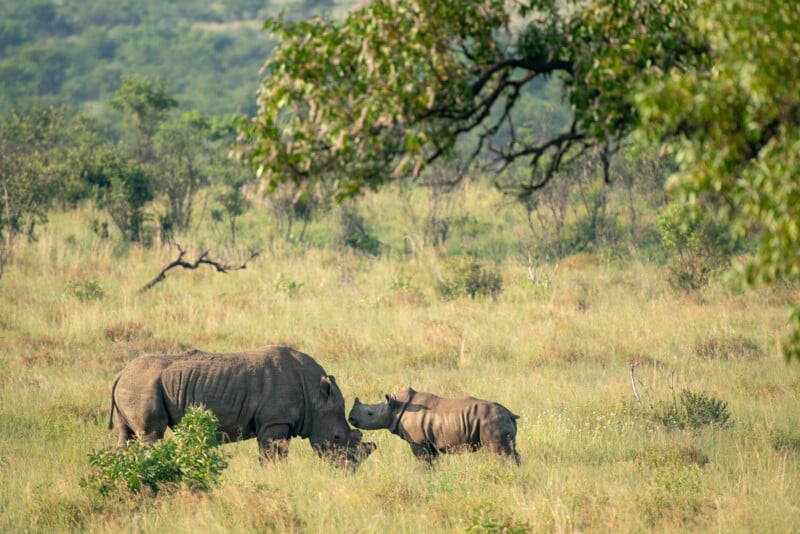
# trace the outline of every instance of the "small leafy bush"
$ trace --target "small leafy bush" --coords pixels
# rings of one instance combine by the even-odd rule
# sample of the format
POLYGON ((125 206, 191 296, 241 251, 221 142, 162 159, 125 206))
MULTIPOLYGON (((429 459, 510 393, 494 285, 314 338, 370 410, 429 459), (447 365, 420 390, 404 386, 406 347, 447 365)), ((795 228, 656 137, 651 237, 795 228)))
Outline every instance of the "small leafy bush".
POLYGON ((466 294, 473 298, 480 296, 496 298, 502 290, 502 277, 497 270, 484 266, 474 257, 470 255, 450 257, 444 264, 436 288, 438 294, 444 299, 454 299, 466 294))
POLYGON ((283 276, 281 273, 278 273, 273 283, 273 286, 276 291, 288 294, 289 295, 294 295, 299 292, 304 284, 283 276))
POLYGON ((715 425, 726 428, 730 423, 730 415, 726 402, 704 392, 695 392, 685 389, 680 392, 678 402, 661 401, 653 404, 652 418, 664 426, 679 428, 700 428, 704 426, 715 425))
POLYGON ((84 481, 84 486, 97 491, 103 496, 115 490, 126 490, 135 493, 148 489, 154 493, 171 486, 184 484, 193 489, 207 490, 218 482, 220 474, 227 466, 227 461, 219 449, 218 420, 211 411, 196 407, 190 407, 181 422, 175 427, 173 438, 149 445, 137 440, 131 442, 115 451, 103 450, 95 451, 89 455, 89 463, 92 469, 84 481))
POLYGON ((465 531, 470 534, 523 534, 530 531, 530 526, 526 524, 517 522, 511 518, 502 517, 498 517, 489 506, 483 506, 478 509, 477 513, 469 519, 465 531))
POLYGON ((800 451, 800 431, 796 430, 777 429, 777 428, 770 431, 769 439, 770 443, 774 450, 779 451, 792 451, 796 452, 800 451))
POLYGON ((65 292, 65 294, 82 302, 87 302, 95 300, 100 300, 104 297, 105 293, 102 287, 98 281, 93 279, 86 280, 73 280, 68 283, 65 292))

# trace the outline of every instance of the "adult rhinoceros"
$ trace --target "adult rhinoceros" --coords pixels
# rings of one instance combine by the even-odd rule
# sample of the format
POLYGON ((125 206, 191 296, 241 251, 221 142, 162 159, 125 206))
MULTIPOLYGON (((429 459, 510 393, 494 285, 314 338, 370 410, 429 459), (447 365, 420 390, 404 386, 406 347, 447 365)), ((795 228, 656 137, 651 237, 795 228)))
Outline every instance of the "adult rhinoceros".
POLYGON ((338 385, 311 356, 288 347, 268 346, 246 352, 226 353, 210 353, 195 350, 175 355, 144 355, 130 362, 115 379, 112 388, 109 428, 113 428, 114 412, 119 418, 119 436, 117 448, 137 436, 148 442, 160 441, 166 429, 179 423, 190 405, 202 405, 211 410, 219 420, 219 432, 228 439, 257 438, 260 452, 266 460, 283 457, 288 453, 289 439, 298 436, 309 439, 317 454, 353 464, 376 449, 374 443, 362 443, 361 431, 349 428, 344 415, 345 402, 338 385))

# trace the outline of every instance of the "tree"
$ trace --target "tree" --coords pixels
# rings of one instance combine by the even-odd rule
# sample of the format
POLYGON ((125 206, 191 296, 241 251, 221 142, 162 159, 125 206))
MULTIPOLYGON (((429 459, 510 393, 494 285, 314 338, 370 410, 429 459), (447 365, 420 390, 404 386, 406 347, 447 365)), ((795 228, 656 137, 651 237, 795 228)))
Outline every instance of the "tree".
MULTIPOLYGON (((683 192, 686 199, 725 215, 738 233, 759 233, 761 249, 743 273, 750 282, 800 279, 800 98, 796 89, 800 75, 800 13, 792 3, 779 0, 563 0, 466 0, 458 3, 421 0, 374 0, 339 23, 323 17, 294 23, 278 18, 265 24, 282 41, 267 64, 255 117, 240 120, 239 151, 272 188, 289 181, 302 190, 318 180, 331 182, 340 201, 400 177, 415 176, 432 161, 452 155, 468 134, 476 137, 469 161, 493 161, 501 172, 519 160, 529 164, 525 178, 498 182, 525 203, 571 159, 591 151, 601 163, 604 179, 609 180, 610 159, 629 134, 643 128, 675 153, 680 171, 667 187, 683 192), (560 84, 573 118, 567 129, 540 138, 518 135, 518 103, 535 79, 550 78, 560 84)), ((793 331, 784 353, 800 359, 800 305, 791 311, 793 331)))
MULTIPOLYGON (((681 170, 670 179, 667 187, 679 192, 698 209, 715 211, 726 218, 738 235, 759 235, 759 253, 742 269, 747 281, 770 283, 783 279, 796 282, 800 277, 800 118, 800 15, 796 5, 778 0, 702 0, 691 13, 712 47, 714 63, 713 69, 684 72, 672 72, 652 84, 640 97, 641 112, 651 134, 670 142, 665 146, 676 154, 681 170)), ((784 349, 785 356, 800 358, 800 305, 791 307, 792 335, 784 349)))
POLYGON ((143 163, 150 162, 155 158, 153 140, 159 126, 165 121, 168 111, 177 106, 177 101, 166 92, 166 83, 162 80, 155 82, 147 78, 134 75, 122 76, 120 87, 112 98, 111 103, 114 108, 131 114, 136 132, 135 152, 138 160, 143 163))
POLYGON ((285 181, 305 190, 321 179, 333 182, 337 198, 344 199, 397 178, 417 174, 433 161, 452 155, 467 133, 476 136, 468 162, 488 153, 501 170, 520 158, 529 161, 530 171, 524 180, 507 185, 519 195, 528 196, 546 184, 565 161, 591 150, 599 154, 608 178, 608 160, 623 138, 639 123, 633 90, 653 76, 701 65, 709 46, 694 29, 690 11, 684 0, 529 0, 512 4, 502 0, 466 0, 459 2, 433 2, 429 0, 376 0, 351 12, 341 24, 325 17, 291 23, 278 16, 264 26, 279 36, 281 43, 266 64, 267 75, 260 86, 257 115, 240 121, 240 151, 273 189, 285 181), (574 115, 568 128, 543 140, 517 135, 518 121, 514 111, 523 94, 539 79, 556 78, 574 115))
POLYGON ((209 135, 210 125, 208 120, 194 112, 185 114, 179 120, 163 123, 155 136, 156 153, 154 157, 154 166, 158 188, 166 195, 168 203, 168 212, 162 222, 162 230, 174 227, 183 231, 190 225, 195 195, 200 187, 207 184, 208 164, 206 154, 209 150, 207 140, 209 135))
POLYGON ((99 207, 106 210, 126 240, 136 243, 142 242, 144 237, 145 207, 155 196, 154 180, 149 172, 129 155, 125 147, 108 144, 97 153, 92 163, 91 174, 99 185, 96 192, 96 199, 99 207))
POLYGON ((10 253, 16 236, 24 235, 33 240, 36 225, 46 222, 48 209, 58 196, 70 190, 78 172, 71 167, 72 156, 81 149, 83 138, 87 131, 85 122, 69 119, 63 108, 35 108, 26 114, 13 113, 0 119, 0 275, 4 263, 10 253))

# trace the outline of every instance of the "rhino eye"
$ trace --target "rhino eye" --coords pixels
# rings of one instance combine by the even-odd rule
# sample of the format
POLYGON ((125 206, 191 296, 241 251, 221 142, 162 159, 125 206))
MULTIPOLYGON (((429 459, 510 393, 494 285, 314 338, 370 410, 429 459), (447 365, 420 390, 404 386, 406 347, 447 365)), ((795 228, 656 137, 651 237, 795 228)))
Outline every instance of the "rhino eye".
POLYGON ((373 416, 374 414, 374 412, 372 411, 367 411, 367 415, 369 416, 373 416))

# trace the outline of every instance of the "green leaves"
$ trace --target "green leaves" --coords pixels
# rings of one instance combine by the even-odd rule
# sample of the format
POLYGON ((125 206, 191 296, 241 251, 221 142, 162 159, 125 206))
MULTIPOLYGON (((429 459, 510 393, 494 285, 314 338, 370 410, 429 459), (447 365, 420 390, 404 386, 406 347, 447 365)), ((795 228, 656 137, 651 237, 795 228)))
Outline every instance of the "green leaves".
POLYGON ((177 483, 183 483, 193 488, 207 490, 217 483, 221 472, 227 467, 227 461, 217 448, 220 443, 217 435, 218 421, 213 413, 200 407, 189 407, 179 425, 175 426, 173 438, 149 445, 136 440, 115 451, 99 450, 90 454, 89 463, 93 468, 82 484, 105 495, 114 490, 126 490, 135 493, 148 489, 155 493, 177 483))
POLYGON ((319 181, 331 182, 340 200, 405 176, 416 176, 432 161, 456 153, 459 139, 470 132, 477 141, 473 159, 486 150, 504 167, 517 158, 530 158, 531 166, 547 165, 546 181, 556 172, 565 154, 592 148, 609 149, 638 123, 632 89, 652 75, 699 62, 706 47, 692 38, 690 14, 683 2, 674 0, 573 2, 565 9, 553 0, 534 0, 512 8, 501 0, 470 0, 456 3, 415 0, 377 0, 352 11, 341 24, 322 17, 296 23, 277 18, 265 24, 282 42, 266 65, 259 95, 259 111, 254 118, 240 120, 239 150, 272 188, 290 181, 302 190, 319 181), (515 133, 526 121, 514 112, 521 95, 529 90, 534 79, 562 72, 563 93, 575 116, 571 129, 547 139, 524 139, 515 133))
MULTIPOLYGON (((796 89, 800 83, 800 16, 796 8, 778 0, 759 2, 750 0, 708 0, 698 5, 692 16, 710 44, 713 67, 703 71, 671 72, 664 79, 653 82, 639 99, 640 108, 650 133, 657 137, 675 139, 670 145, 682 168, 670 183, 684 198, 725 215, 738 235, 756 232, 760 237, 760 250, 742 271, 749 283, 770 283, 780 279, 797 280, 800 273, 800 188, 800 97, 796 89)), ((787 355, 800 356, 800 317, 796 313, 791 316, 794 332, 785 349, 787 355)))
POLYGON ((336 183, 336 195, 339 199, 357 195, 363 188, 376 188, 394 177, 418 173, 429 159, 451 151, 460 122, 456 115, 445 121, 436 118, 437 110, 455 110, 461 101, 469 101, 470 64, 487 64, 497 60, 500 52, 492 34, 509 19, 501 1, 482 2, 472 1, 454 4, 407 1, 378 1, 352 11, 341 25, 322 17, 294 24, 277 18, 264 27, 277 33, 282 43, 265 67, 269 75, 263 80, 259 96, 259 112, 252 120, 240 122, 240 147, 249 160, 263 175, 273 189, 281 182, 292 181, 300 186, 326 177, 336 183))

